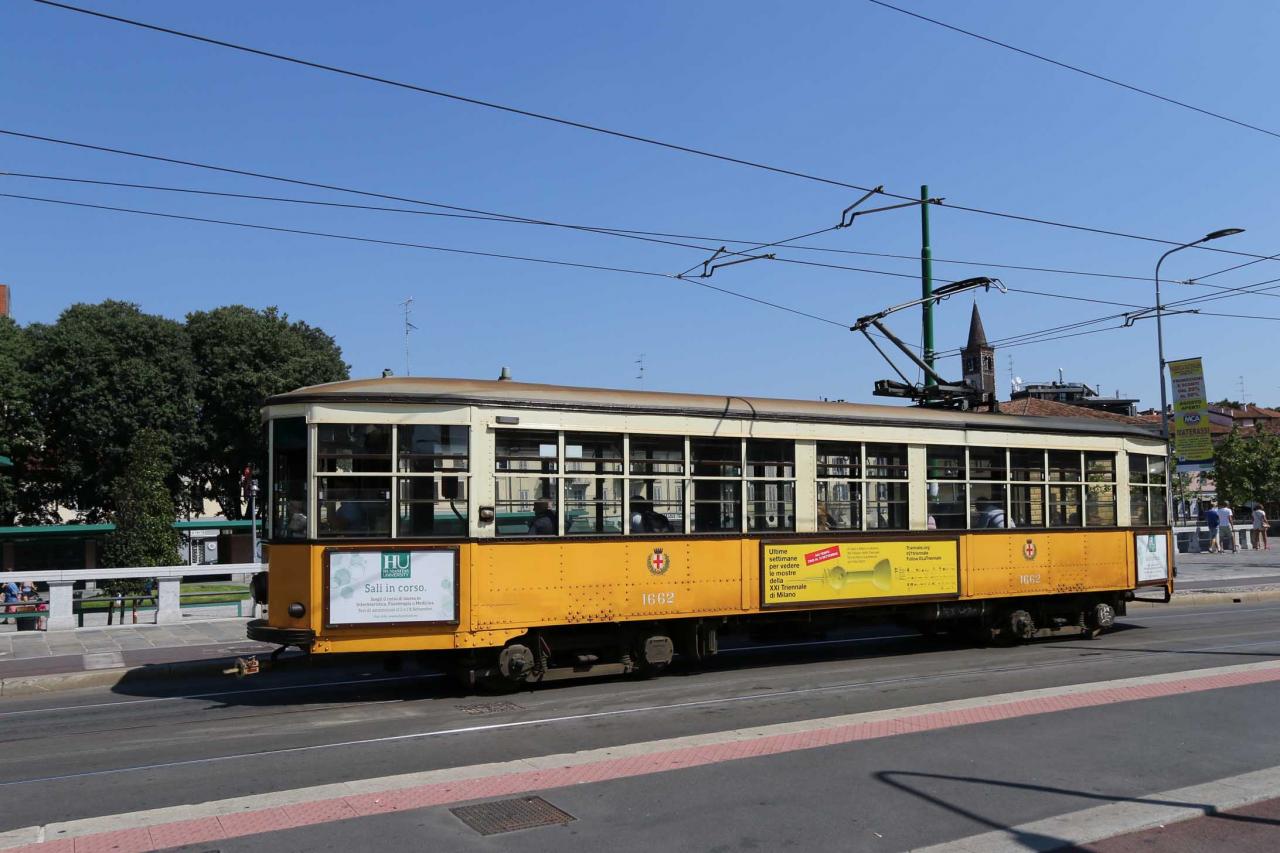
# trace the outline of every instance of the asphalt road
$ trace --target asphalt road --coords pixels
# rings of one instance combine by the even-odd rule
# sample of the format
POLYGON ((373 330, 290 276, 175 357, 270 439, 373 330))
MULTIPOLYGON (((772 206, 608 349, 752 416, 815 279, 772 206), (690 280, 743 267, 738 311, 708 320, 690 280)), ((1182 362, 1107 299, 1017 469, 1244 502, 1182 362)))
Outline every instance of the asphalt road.
MULTIPOLYGON (((600 680, 545 686, 504 697, 460 696, 443 678, 368 672, 341 684, 310 685, 322 673, 292 672, 224 684, 194 685, 183 695, 154 692, 155 684, 5 701, 0 711, 0 830, 441 768, 461 767, 707 733, 1061 686, 1280 659, 1279 604, 1144 610, 1098 640, 1050 640, 1014 647, 974 648, 935 643, 889 626, 834 641, 785 641, 726 651, 700 673, 674 673, 652 681, 600 680)), ((575 818, 572 823, 482 838, 442 806, 346 820, 217 842, 218 850, 502 849, 507 850, 651 850, 657 844, 684 850, 823 849, 906 850, 1088 807, 1280 765, 1280 744, 1271 712, 1280 697, 1279 681, 912 733, 548 790, 542 796, 575 818)))

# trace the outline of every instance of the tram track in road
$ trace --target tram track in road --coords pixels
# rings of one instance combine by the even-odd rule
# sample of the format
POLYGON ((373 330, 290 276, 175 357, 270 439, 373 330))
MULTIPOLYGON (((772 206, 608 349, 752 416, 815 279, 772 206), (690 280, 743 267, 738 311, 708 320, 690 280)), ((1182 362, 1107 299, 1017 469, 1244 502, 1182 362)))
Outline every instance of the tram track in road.
MULTIPOLYGON (((777 690, 752 691, 740 694, 573 713, 535 716, 531 718, 460 726, 447 726, 367 738, 347 739, 269 749, 243 751, 171 761, 152 762, 49 775, 0 780, 1 789, 213 765, 303 754, 444 738, 598 722, 642 715, 669 715, 673 713, 755 703, 764 704, 817 695, 917 686, 967 679, 977 682, 986 677, 1096 666, 1163 655, 1203 655, 1274 645, 1274 653, 1259 652, 1256 657, 1280 657, 1280 630, 1268 629, 1230 635, 1230 639, 1246 641, 1187 647, 1188 639, 1175 640, 1166 645, 1148 644, 1142 649, 1109 649, 1092 654, 1087 644, 1043 644, 1041 649, 1052 646, 1079 653, 1073 657, 1024 663, 1006 663, 938 672, 856 680, 777 690), (1249 638, 1271 634, 1262 641, 1249 638)), ((83 736, 98 736, 146 727, 123 727, 74 733, 83 736)), ((342 710, 401 701, 394 699, 327 707, 342 710)), ((243 717, 268 718, 282 713, 221 717, 217 723, 234 722, 243 717)), ((65 740, 69 734, 57 733, 48 737, 65 740)), ((160 721, 149 727, 172 725, 160 721)))
MULTIPOLYGON (((222 699, 216 708, 196 710, 220 712, 209 724, 222 725, 239 721, 349 711, 356 708, 442 700, 442 695, 382 697, 397 684, 440 682, 447 677, 442 673, 426 673, 304 684, 292 684, 52 707, 37 707, 0 712, 0 721, 39 714, 45 727, 60 715, 71 717, 90 713, 94 728, 75 728, 72 720, 67 728, 56 728, 46 735, 0 738, 0 743, 110 734, 170 727, 174 723, 168 718, 110 726, 101 725, 100 715, 105 712, 150 712, 153 707, 222 699), (252 712, 232 713, 236 702, 246 697, 307 691, 359 690, 369 688, 379 691, 375 697, 356 701, 308 702, 305 707, 282 708, 270 702, 252 712)), ((1162 654, 1205 654, 1239 645, 1232 644, 1191 649, 1153 647, 1135 650, 1107 648, 1105 654, 1089 654, 1088 648, 1102 648, 1097 643, 1082 645, 1067 638, 1037 642, 1024 647, 1041 651, 1078 651, 1080 656, 1032 663, 1006 663, 944 672, 850 681, 788 690, 754 692, 739 696, 700 700, 689 707, 750 699, 782 698, 806 693, 928 683, 960 677, 976 677, 1059 668, 1076 664, 1094 664, 1162 654)), ((773 655, 786 650, 830 650, 870 643, 890 645, 897 641, 924 641, 914 632, 871 636, 738 646, 722 649, 723 654, 737 656, 773 655)), ((807 667, 805 675, 841 675, 849 664, 867 660, 865 656, 832 658, 827 655, 778 664, 782 667, 807 667), (836 669, 815 673, 810 667, 831 664, 836 669)), ((1157 614, 1142 619, 1163 619, 1179 616, 1241 616, 1259 612, 1280 613, 1277 608, 1253 608, 1219 613, 1157 614)), ((698 678, 731 677, 747 668, 740 666, 717 667, 713 662, 698 678)), ((916 655, 956 651, 965 648, 942 645, 914 654, 903 651, 902 660, 920 660, 916 655)), ((1231 634, 1236 639, 1267 635, 1269 630, 1231 634)), ((531 695, 554 696, 551 692, 536 691, 531 695)), ((581 684, 588 687, 594 683, 585 679, 581 684)), ((1016 653, 1011 648, 998 653, 1016 653)))

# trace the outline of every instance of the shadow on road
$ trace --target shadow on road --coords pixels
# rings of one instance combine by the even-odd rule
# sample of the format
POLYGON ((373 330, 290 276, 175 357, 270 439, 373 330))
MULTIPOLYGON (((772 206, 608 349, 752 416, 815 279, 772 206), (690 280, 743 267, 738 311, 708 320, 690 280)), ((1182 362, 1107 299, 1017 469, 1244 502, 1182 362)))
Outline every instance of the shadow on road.
POLYGON ((873 775, 879 781, 930 804, 995 830, 1004 832, 1029 850, 1046 851, 1077 851, 1082 849, 1069 840, 1049 835, 1026 832, 997 819, 988 817, 909 784, 908 779, 953 782, 986 787, 996 794, 1003 790, 1049 794, 1109 804, 1116 803, 1127 803, 1196 809, 1205 816, 1228 821, 1275 826, 1280 826, 1280 820, 1221 812, 1212 804, 1163 799, 1157 797, 1110 795, 1083 790, 975 777, 905 771, 879 771, 873 775))

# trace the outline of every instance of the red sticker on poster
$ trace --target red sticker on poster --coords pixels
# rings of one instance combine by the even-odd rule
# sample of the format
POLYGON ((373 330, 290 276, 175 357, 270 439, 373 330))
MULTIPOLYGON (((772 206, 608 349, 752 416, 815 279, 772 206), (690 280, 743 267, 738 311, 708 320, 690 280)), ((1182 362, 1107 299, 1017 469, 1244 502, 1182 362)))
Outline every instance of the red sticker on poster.
POLYGON ((824 561, 840 558, 840 550, 839 546, 831 546, 820 550, 808 553, 804 555, 805 563, 808 567, 824 561))

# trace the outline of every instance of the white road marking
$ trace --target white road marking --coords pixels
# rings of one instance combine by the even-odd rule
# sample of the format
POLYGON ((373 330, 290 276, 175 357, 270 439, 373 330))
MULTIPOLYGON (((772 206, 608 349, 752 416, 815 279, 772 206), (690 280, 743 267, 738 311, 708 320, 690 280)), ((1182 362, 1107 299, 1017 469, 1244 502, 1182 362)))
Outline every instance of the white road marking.
POLYGON ((240 695, 371 684, 412 680, 431 680, 445 677, 443 673, 425 673, 416 675, 384 677, 270 687, 220 691, 196 694, 118 701, 66 706, 51 708, 38 708, 0 712, 0 718, 14 716, 33 714, 47 714, 66 711, 128 706, 240 695))
MULTIPOLYGON (((1108 804, 923 848, 917 848, 913 853, 1024 853, 1028 850, 1078 846, 1125 834, 1175 823, 1280 797, 1280 767, 1273 767, 1199 785, 1135 797, 1089 794, 1092 798, 1116 800, 1108 804)), ((1081 797, 1084 792, 1070 791, 1071 796, 1081 797)))

